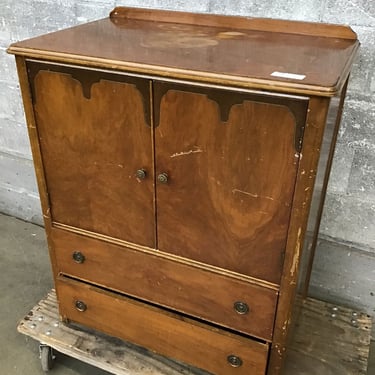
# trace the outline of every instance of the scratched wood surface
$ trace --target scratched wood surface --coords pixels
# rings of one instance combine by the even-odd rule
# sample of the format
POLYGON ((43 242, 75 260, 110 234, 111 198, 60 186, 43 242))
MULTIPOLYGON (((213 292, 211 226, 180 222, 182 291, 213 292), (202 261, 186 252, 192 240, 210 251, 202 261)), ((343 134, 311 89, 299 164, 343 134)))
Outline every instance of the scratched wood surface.
MULTIPOLYGON (((249 95, 214 89, 193 91, 187 86, 154 82, 155 100, 156 112, 160 107, 159 122, 156 115, 155 133, 156 173, 167 172, 169 177, 168 184, 156 184, 157 204, 158 248, 164 251, 278 284, 280 279, 299 156, 297 139, 302 135, 298 121, 280 97, 277 103, 267 103, 265 98, 255 99, 249 95)), ((304 101, 294 105, 304 107, 304 101)))
MULTIPOLYGON (((285 375, 365 375, 367 370, 367 363, 369 351, 371 326, 371 318, 364 314, 339 306, 336 312, 333 305, 312 299, 308 299, 303 308, 300 321, 286 365, 285 375), (354 317, 355 325, 351 322, 354 317)), ((43 342, 61 352, 114 374, 123 375, 207 375, 207 373, 197 369, 152 353, 144 349, 112 337, 80 327, 69 326, 60 322, 55 294, 53 289, 47 297, 39 302, 21 321, 18 327, 19 332, 31 337, 38 341, 43 342)))
POLYGON ((131 71, 152 73, 169 77, 190 78, 213 82, 217 81, 261 88, 269 90, 276 86, 281 91, 311 92, 332 95, 339 90, 348 73, 347 61, 352 59, 358 46, 355 33, 349 27, 274 20, 250 19, 246 17, 225 17, 214 15, 203 15, 179 12, 155 11, 145 17, 145 9, 116 8, 111 17, 13 44, 8 51, 13 53, 54 60, 121 69, 131 71), (271 74, 280 70, 284 73, 298 74, 296 78, 275 76, 271 74))

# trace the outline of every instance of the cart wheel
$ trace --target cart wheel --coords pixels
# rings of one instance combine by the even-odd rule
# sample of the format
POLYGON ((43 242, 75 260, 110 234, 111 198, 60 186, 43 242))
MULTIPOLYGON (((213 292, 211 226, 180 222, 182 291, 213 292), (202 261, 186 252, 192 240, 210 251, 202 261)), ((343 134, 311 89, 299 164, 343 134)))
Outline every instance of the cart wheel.
POLYGON ((55 356, 53 355, 53 351, 51 347, 47 345, 43 345, 41 344, 39 349, 40 351, 40 357, 42 369, 45 372, 47 372, 53 368, 55 356))

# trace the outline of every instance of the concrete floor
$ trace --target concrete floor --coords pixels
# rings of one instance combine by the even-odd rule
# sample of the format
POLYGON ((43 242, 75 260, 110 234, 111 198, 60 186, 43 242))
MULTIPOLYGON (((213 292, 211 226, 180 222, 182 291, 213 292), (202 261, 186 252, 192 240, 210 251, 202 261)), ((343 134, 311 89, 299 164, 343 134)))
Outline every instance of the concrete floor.
MULTIPOLYGON (((38 343, 32 339, 17 332, 16 327, 19 321, 38 301, 44 297, 52 287, 52 280, 44 231, 41 227, 8 216, 0 215, 0 337, 2 338, 0 346, 0 374, 13 375, 32 375, 43 374, 38 355, 38 343)), ((58 375, 105 375, 109 373, 58 353, 54 368, 51 374, 58 375)))
MULTIPOLYGON (((0 347, 0 373, 10 375, 34 375, 43 373, 38 356, 38 343, 32 339, 18 333, 16 329, 19 320, 41 299, 45 296, 52 287, 52 280, 43 228, 0 214, 0 333, 2 340, 0 347)), ((108 373, 61 354, 57 354, 57 359, 52 373, 58 375, 104 375, 108 373)), ((375 375, 375 346, 373 341, 368 370, 368 375, 375 375)))

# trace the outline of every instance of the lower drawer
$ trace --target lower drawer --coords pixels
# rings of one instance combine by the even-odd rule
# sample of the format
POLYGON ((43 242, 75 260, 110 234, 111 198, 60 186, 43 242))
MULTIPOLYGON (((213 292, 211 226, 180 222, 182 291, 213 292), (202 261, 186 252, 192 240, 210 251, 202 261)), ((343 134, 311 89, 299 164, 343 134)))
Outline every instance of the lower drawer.
POLYGON ((63 274, 68 275, 150 302, 176 310, 180 312, 266 340, 271 342, 277 298, 277 291, 272 289, 206 270, 159 256, 155 254, 146 253, 54 228, 51 233, 57 263, 58 271, 63 274), (79 253, 82 258, 75 261, 73 255, 79 253))
POLYGON ((73 321, 134 343, 160 354, 192 365, 218 375, 264 375, 268 356, 268 345, 226 332, 179 316, 162 310, 86 284, 62 277, 58 277, 56 286, 60 312, 63 319, 73 321))

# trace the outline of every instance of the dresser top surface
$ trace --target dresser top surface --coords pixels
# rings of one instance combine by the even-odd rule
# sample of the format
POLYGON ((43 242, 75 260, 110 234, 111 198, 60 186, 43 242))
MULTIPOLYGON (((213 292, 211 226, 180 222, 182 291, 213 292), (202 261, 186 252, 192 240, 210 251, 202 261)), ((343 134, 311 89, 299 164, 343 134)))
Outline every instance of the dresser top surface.
POLYGON ((163 11, 132 8, 115 8, 109 18, 81 25, 12 44, 7 52, 37 59, 114 69, 171 78, 185 79, 230 85, 241 87, 329 96, 335 95, 341 88, 349 72, 359 43, 355 34, 349 27, 301 22, 163 11))

